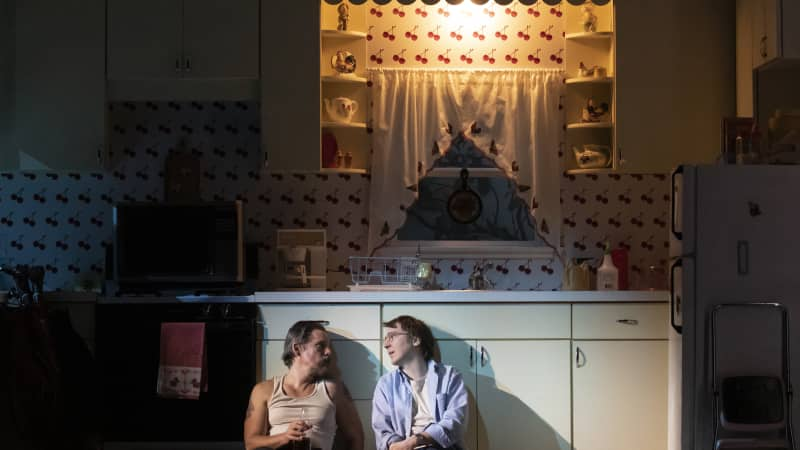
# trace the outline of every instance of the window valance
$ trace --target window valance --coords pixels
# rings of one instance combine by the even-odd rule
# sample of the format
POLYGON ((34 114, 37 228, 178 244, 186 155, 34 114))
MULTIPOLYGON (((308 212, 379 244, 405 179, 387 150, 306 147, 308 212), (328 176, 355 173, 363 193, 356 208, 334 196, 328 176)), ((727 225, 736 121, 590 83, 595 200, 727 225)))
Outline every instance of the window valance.
MULTIPOLYGON (((507 5, 517 1, 524 5, 532 5, 540 1, 548 5, 555 5, 561 3, 563 0, 370 0, 375 3, 381 5, 396 1, 401 4, 408 5, 419 1, 424 4, 430 5, 434 5, 442 1, 455 5, 460 4, 466 1, 481 5, 488 3, 491 1, 500 5, 507 5)), ((578 5, 589 2, 599 5, 606 5, 610 0, 565 0, 574 5, 578 5)), ((343 1, 348 1, 353 4, 359 5, 367 2, 369 0, 323 0, 327 3, 332 4, 337 4, 343 1)))

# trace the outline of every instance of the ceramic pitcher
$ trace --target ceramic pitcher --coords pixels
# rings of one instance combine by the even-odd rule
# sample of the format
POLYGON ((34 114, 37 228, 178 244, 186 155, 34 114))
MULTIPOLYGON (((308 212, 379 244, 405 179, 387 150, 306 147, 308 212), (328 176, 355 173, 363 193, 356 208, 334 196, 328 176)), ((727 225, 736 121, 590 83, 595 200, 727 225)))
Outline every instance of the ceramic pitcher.
POLYGON ((326 111, 330 118, 334 121, 342 123, 349 123, 352 119, 353 115, 357 112, 359 106, 357 101, 344 97, 338 97, 331 99, 324 99, 326 111))

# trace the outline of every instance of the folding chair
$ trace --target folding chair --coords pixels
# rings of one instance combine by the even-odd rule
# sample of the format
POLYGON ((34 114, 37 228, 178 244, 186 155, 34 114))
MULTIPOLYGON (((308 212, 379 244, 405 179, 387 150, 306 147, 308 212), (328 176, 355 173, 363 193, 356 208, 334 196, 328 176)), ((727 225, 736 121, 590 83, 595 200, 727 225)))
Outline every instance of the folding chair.
POLYGON ((784 306, 778 303, 718 304, 712 312, 711 336, 714 430, 714 449, 795 449, 791 415, 792 394, 789 358, 789 330, 788 315, 784 306))

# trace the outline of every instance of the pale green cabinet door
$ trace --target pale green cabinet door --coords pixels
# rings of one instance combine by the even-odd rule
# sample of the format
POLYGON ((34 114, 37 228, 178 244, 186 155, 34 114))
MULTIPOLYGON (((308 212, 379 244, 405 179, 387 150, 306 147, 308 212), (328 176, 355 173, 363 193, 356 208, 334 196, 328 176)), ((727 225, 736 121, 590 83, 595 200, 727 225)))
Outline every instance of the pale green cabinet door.
POLYGON ((14 55, 10 65, 0 70, 9 70, 14 74, 11 92, 11 143, 3 150, 8 158, 3 158, 2 164, 11 169, 57 169, 74 170, 99 168, 105 148, 105 69, 104 48, 105 22, 104 18, 105 4, 103 0, 68 1, 18 0, 10 2, 14 25, 14 55))
POLYGON ((185 0, 184 4, 183 25, 183 39, 184 77, 209 79, 232 78, 255 79, 259 78, 259 0, 185 0))
MULTIPOLYGON (((339 367, 342 373, 342 380, 348 388, 354 400, 371 400, 374 392, 375 386, 380 375, 380 342, 373 340, 334 340, 332 343, 337 355, 339 367)), ((288 370, 281 358, 284 344, 283 340, 262 341, 263 345, 260 375, 262 380, 285 374, 288 370)))
POLYGON ((570 366, 570 340, 520 340, 498 341, 478 340, 477 352, 478 450, 501 450, 506 449, 527 450, 569 450, 571 441, 570 366))
POLYGON ((574 416, 574 448, 579 449, 604 450, 638 450, 642 449, 663 450, 667 449, 667 403, 668 375, 667 341, 573 341, 574 416))
POLYGON ((182 18, 183 0, 108 0, 108 80, 162 79, 179 78, 182 72, 182 35, 183 31, 182 18))
POLYGON ((476 349, 476 342, 467 340, 439 340, 438 344, 441 356, 441 361, 445 364, 451 365, 459 371, 462 376, 469 395, 468 420, 464 438, 464 443, 466 450, 477 450, 477 425, 480 418, 477 416, 477 406, 476 402, 477 382, 476 372, 478 355, 476 349))

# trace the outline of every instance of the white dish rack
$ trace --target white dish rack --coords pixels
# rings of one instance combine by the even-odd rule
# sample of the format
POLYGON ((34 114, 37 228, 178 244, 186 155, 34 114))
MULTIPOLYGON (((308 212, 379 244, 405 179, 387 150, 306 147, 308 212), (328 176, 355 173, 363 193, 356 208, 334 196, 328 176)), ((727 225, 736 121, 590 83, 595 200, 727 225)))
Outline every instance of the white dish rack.
POLYGON ((351 256, 349 262, 351 276, 354 284, 348 287, 353 291, 378 290, 385 290, 400 291, 421 289, 417 285, 417 270, 420 260, 415 257, 373 257, 351 256))

